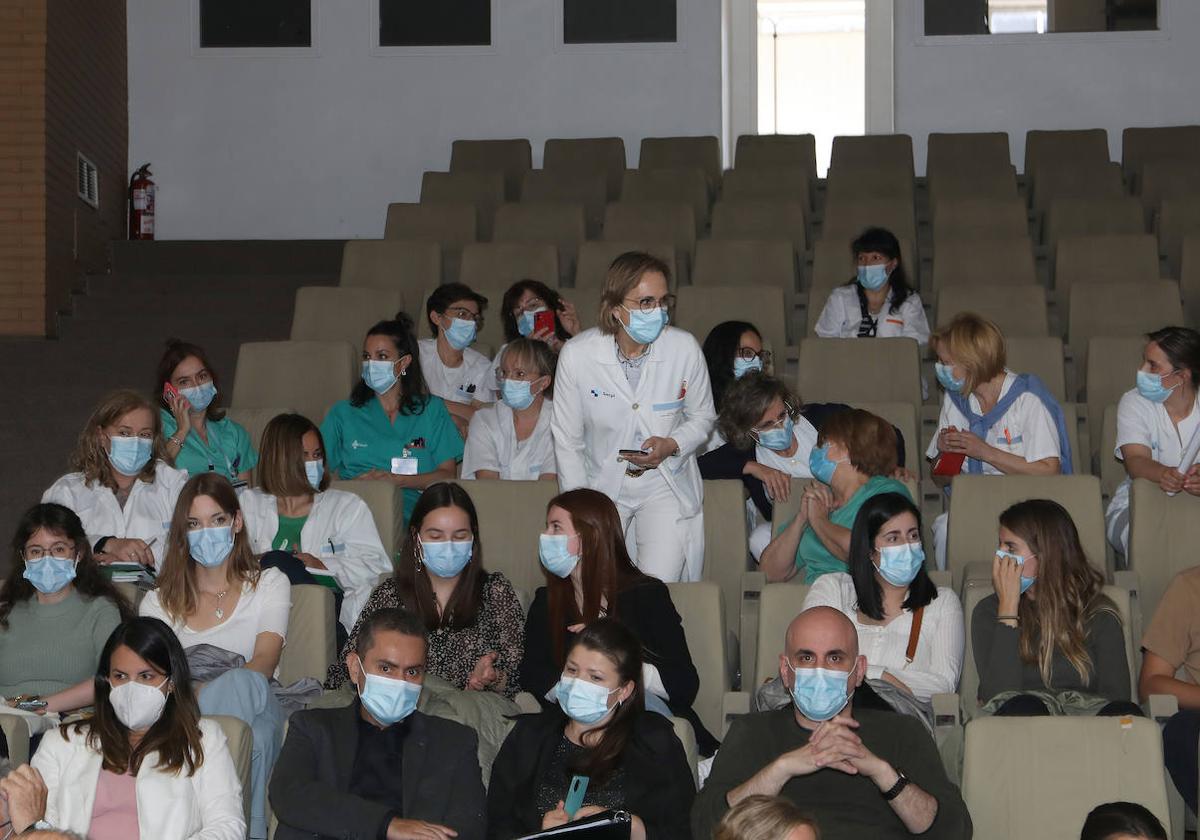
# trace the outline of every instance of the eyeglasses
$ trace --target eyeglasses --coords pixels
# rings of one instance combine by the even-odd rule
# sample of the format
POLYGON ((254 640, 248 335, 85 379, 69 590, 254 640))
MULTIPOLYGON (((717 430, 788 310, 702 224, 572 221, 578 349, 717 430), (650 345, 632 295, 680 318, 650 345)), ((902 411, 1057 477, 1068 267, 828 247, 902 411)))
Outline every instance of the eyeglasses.
POLYGON ((48 556, 62 560, 74 560, 76 551, 74 544, 56 543, 48 549, 41 546, 26 546, 22 551, 22 557, 27 562, 37 562, 48 556))
POLYGON ((516 306, 512 311, 512 316, 517 317, 526 312, 534 312, 548 308, 546 304, 539 298, 534 297, 527 301, 524 306, 516 306))
POLYGON ((466 321, 473 321, 478 325, 482 325, 484 320, 483 315, 462 307, 453 307, 445 310, 443 314, 448 317, 466 321))
POLYGON ((745 361, 751 361, 756 358, 760 359, 764 365, 769 364, 773 357, 772 352, 768 350, 755 351, 754 349, 747 347, 740 347, 737 352, 737 357, 745 361))
POLYGON ((792 407, 785 402, 784 405, 784 410, 778 418, 767 425, 762 427, 752 427, 750 431, 755 434, 758 435, 776 428, 781 428, 792 413, 792 407))
POLYGON ((649 313, 660 308, 670 310, 674 308, 677 298, 675 294, 668 294, 660 298, 649 296, 637 299, 631 298, 625 298, 625 302, 633 302, 640 311, 644 313, 649 313))

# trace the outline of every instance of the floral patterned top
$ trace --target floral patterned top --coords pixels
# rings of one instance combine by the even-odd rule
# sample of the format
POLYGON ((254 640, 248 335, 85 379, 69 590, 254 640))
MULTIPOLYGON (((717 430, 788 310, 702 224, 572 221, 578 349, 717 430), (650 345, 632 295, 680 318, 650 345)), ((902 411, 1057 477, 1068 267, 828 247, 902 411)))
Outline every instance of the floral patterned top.
MULTIPOLYGON (((429 671, 463 690, 479 658, 492 650, 498 654, 494 668, 506 677, 503 687, 494 688, 510 699, 519 692, 518 677, 519 667, 524 655, 524 615, 514 588, 501 572, 485 573, 482 599, 474 626, 456 630, 445 626, 429 632, 427 660, 429 671)), ((328 670, 325 688, 337 689, 350 679, 344 657, 355 648, 358 635, 366 620, 377 610, 409 606, 402 602, 393 578, 388 578, 373 590, 335 663, 328 670)))

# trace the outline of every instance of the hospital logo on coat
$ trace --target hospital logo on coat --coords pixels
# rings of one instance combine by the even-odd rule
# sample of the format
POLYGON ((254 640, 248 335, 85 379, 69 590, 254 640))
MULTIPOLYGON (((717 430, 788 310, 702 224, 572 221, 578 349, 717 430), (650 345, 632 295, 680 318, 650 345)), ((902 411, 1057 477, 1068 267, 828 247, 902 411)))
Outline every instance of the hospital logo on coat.
POLYGON ((614 394, 598 389, 590 389, 590 396, 597 398, 601 396, 611 398, 615 398, 614 394))
POLYGON ((350 444, 353 450, 356 450, 360 448, 367 448, 369 444, 360 442, 356 440, 352 440, 351 444, 350 444))

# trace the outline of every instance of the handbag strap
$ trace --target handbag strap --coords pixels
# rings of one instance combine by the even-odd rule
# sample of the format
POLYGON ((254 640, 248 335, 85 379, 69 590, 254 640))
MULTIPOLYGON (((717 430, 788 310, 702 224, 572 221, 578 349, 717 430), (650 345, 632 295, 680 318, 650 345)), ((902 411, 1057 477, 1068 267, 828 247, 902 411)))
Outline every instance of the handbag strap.
POLYGON ((906 663, 911 663, 914 659, 918 644, 920 631, 922 624, 924 607, 922 606, 913 612, 912 617, 912 622, 905 655, 906 663))

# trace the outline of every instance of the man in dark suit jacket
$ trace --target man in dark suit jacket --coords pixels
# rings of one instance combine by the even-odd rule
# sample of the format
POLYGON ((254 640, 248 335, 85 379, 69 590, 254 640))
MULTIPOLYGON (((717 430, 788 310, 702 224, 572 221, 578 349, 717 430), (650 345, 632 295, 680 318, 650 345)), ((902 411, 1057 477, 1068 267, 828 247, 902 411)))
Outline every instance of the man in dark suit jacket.
POLYGON ((276 840, 335 838, 353 840, 481 840, 486 836, 486 801, 477 754, 476 732, 463 725, 414 711, 426 670, 426 634, 418 617, 397 608, 374 613, 359 633, 356 650, 347 655, 347 665, 360 697, 345 708, 305 710, 295 713, 269 785, 270 803, 279 822, 276 840))

